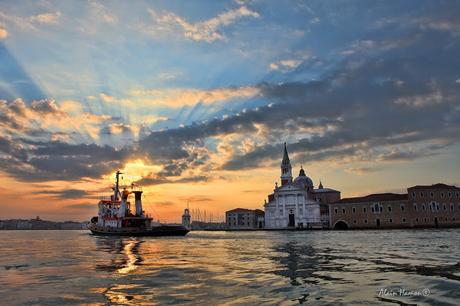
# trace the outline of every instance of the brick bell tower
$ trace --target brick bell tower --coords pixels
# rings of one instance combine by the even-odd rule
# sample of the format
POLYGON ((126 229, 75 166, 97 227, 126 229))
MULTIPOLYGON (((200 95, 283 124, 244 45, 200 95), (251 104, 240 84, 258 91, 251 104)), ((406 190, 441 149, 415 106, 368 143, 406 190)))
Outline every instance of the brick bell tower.
POLYGON ((284 151, 283 158, 281 164, 281 184, 282 186, 292 182, 293 177, 292 176, 292 169, 290 161, 287 150, 286 143, 284 143, 284 151))

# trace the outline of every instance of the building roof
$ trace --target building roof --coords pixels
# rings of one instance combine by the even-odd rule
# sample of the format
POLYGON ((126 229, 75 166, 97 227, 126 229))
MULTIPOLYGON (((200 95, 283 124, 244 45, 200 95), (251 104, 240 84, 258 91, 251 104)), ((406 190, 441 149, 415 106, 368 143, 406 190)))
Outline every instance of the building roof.
POLYGON ((407 188, 410 189, 445 189, 456 190, 460 190, 460 188, 453 185, 448 185, 441 183, 436 183, 438 184, 426 185, 418 185, 411 187, 407 188))
POLYGON ((358 203, 362 202, 387 201, 394 201, 407 200, 409 195, 405 194, 383 193, 379 194, 373 194, 361 197, 345 198, 342 199, 334 203, 358 203))
POLYGON ((244 212, 254 212, 254 210, 242 208, 237 208, 235 209, 231 209, 233 210, 226 211, 226 213, 244 212))
POLYGON ((335 192, 340 192, 340 191, 329 188, 320 188, 318 189, 314 189, 313 192, 316 193, 320 193, 335 192))
POLYGON ((264 211, 259 209, 255 209, 254 212, 256 214, 258 214, 261 215, 266 213, 264 211))

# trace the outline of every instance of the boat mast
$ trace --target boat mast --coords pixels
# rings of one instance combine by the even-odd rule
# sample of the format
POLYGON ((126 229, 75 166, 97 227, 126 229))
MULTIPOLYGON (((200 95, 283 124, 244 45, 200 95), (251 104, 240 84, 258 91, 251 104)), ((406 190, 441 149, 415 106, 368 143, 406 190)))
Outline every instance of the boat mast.
POLYGON ((114 190, 114 200, 115 202, 118 201, 119 187, 119 175, 122 174, 120 171, 117 171, 116 174, 116 184, 114 190))

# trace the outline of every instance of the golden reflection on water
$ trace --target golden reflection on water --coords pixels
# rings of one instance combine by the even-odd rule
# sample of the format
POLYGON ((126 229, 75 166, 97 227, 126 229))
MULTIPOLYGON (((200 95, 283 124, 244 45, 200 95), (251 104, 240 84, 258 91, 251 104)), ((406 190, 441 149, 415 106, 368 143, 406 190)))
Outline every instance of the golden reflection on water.
POLYGON ((125 266, 116 271, 120 274, 127 274, 137 269, 137 265, 136 264, 138 260, 138 255, 133 253, 133 249, 137 244, 138 246, 139 242, 135 242, 134 241, 127 243, 124 247, 124 253, 126 256, 126 262, 125 266))

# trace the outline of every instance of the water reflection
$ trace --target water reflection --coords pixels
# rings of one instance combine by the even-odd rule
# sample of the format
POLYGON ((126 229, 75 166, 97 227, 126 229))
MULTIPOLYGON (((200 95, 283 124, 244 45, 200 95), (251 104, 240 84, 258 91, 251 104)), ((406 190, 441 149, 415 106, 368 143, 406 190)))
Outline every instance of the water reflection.
POLYGON ((295 305, 305 303, 317 305, 353 305, 408 304, 429 305, 433 304, 456 305, 460 297, 460 230, 435 231, 294 232, 290 233, 266 232, 193 232, 184 238, 137 238, 95 237, 83 232, 47 232, 46 235, 23 232, 8 233, 2 237, 0 231, 0 285, 4 304, 37 304, 56 305, 69 304, 124 305, 181 304, 196 305, 233 304, 295 305), (429 288, 430 296, 378 296, 380 288, 403 288, 409 290, 429 288))
POLYGON ((121 274, 127 274, 137 269, 138 266, 142 263, 143 259, 139 251, 141 244, 145 241, 132 238, 102 237, 96 237, 96 245, 98 250, 108 253, 110 255, 104 257, 101 263, 96 264, 95 268, 99 271, 115 272, 121 274))
POLYGON ((143 261, 141 254, 140 248, 144 241, 136 238, 110 237, 96 237, 96 245, 98 250, 103 252, 108 256, 103 256, 102 262, 95 265, 96 271, 110 272, 115 279, 113 283, 108 284, 106 288, 96 288, 94 291, 103 295, 108 304, 130 305, 133 304, 139 305, 141 297, 135 294, 138 285, 130 283, 129 279, 122 279, 121 284, 116 276, 119 275, 120 277, 136 275, 136 271, 143 261))
POLYGON ((329 272, 343 272, 346 264, 338 262, 337 259, 346 259, 343 257, 335 256, 329 253, 329 249, 318 249, 311 245, 294 240, 286 243, 277 245, 273 248, 276 254, 287 254, 287 256, 276 256, 272 257, 272 260, 279 262, 284 269, 273 271, 275 274, 284 276, 289 278, 291 285, 298 286, 306 283, 309 284, 318 284, 321 280, 326 281, 333 281, 343 283, 349 283, 342 278, 334 277, 326 273, 329 272))
POLYGON ((141 242, 139 241, 133 242, 135 241, 130 241, 132 242, 127 243, 124 248, 124 254, 126 257, 126 262, 124 267, 119 269, 118 270, 117 272, 121 274, 126 274, 131 272, 137 269, 137 265, 142 261, 141 257, 138 252, 139 248, 141 242))

